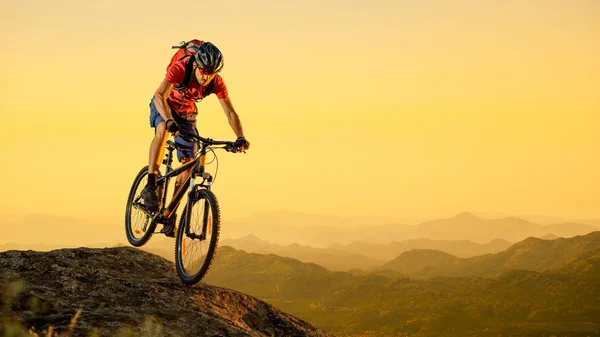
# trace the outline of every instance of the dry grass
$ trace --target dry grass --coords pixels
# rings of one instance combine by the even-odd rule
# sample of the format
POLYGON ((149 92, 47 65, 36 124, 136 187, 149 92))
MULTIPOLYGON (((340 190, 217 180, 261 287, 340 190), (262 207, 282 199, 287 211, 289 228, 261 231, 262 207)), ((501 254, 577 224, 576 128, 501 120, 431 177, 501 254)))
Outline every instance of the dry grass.
MULTIPOLYGON (((34 326, 28 328, 24 327, 21 321, 16 318, 14 313, 13 308, 24 288, 24 283, 20 280, 8 282, 2 290, 0 301, 3 305, 2 315, 0 318, 0 337, 67 337, 71 336, 82 313, 83 309, 79 308, 70 319, 69 326, 63 331, 59 332, 52 326, 40 331, 36 331, 34 326)), ((127 328, 120 329, 115 335, 117 337, 157 337, 161 335, 162 325, 157 319, 148 316, 141 327, 140 333, 127 328)), ((99 337, 100 333, 98 329, 94 329, 88 333, 88 337, 99 337)), ((36 308, 37 304, 33 302, 30 309, 35 312, 38 308, 36 308)))

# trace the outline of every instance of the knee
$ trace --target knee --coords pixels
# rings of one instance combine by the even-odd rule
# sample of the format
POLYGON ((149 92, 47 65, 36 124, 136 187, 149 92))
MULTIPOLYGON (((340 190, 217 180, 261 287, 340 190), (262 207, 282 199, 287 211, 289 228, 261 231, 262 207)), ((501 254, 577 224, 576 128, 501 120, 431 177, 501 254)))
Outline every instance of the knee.
POLYGON ((160 139, 163 140, 166 136, 167 138, 166 122, 162 122, 158 124, 155 129, 155 137, 160 139))

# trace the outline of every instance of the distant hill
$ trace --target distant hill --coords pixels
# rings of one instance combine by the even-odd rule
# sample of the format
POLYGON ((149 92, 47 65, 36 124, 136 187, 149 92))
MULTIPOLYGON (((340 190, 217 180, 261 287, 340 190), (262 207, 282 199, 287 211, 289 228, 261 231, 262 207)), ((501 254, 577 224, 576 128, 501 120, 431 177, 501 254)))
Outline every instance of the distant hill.
POLYGON ((303 293, 312 295, 324 296, 332 289, 343 287, 344 282, 339 282, 346 278, 351 280, 352 275, 341 272, 332 272, 321 266, 311 263, 304 263, 296 259, 282 257, 272 254, 262 254, 248 253, 236 250, 228 246, 221 246, 210 272, 205 281, 210 284, 239 284, 241 288, 249 290, 256 296, 263 298, 269 298, 272 294, 281 292, 295 296, 299 296, 303 293))
POLYGON ((477 243, 484 244, 496 239, 502 239, 511 242, 517 242, 529 237, 539 237, 550 234, 568 238, 598 230, 598 227, 577 223, 566 223, 547 225, 543 225, 515 217, 508 217, 497 219, 485 219, 468 212, 464 212, 453 217, 427 221, 414 225, 410 225, 396 222, 382 223, 384 219, 370 220, 366 218, 346 226, 338 218, 316 217, 305 215, 299 218, 294 218, 286 213, 275 216, 268 214, 260 215, 230 223, 223 228, 223 237, 240 237, 251 234, 272 243, 286 245, 293 243, 311 247, 328 248, 335 243, 347 245, 353 242, 361 242, 386 244, 397 241, 426 238, 436 240, 467 240, 477 243), (363 220, 365 225, 360 225, 363 220))
POLYGON ((594 279, 600 282, 600 248, 591 250, 576 257, 569 259, 565 265, 559 270, 562 272, 568 274, 576 274, 590 279, 594 279))
POLYGON ((577 223, 596 227, 600 227, 600 219, 589 219, 560 217, 556 216, 534 215, 524 215, 518 214, 508 215, 510 214, 495 212, 497 213, 472 211, 471 213, 482 218, 491 219, 495 219, 504 218, 512 216, 543 225, 561 224, 570 223, 577 223))
MULTIPOLYGON (((511 242, 517 242, 529 237, 540 237, 549 234, 567 238, 598 230, 600 222, 589 220, 597 226, 572 222, 548 225, 544 225, 515 217, 506 217, 498 219, 484 219, 466 211, 453 217, 422 222, 414 219, 397 219, 390 217, 347 217, 323 215, 313 215, 295 212, 270 212, 223 223, 221 234, 221 238, 238 238, 248 235, 253 235, 274 244, 283 245, 295 244, 316 248, 331 248, 332 244, 348 245, 354 242, 360 242, 380 244, 422 239, 458 241, 464 240, 480 244, 487 244, 496 239, 511 242)), ((122 220, 109 219, 90 221, 69 217, 62 217, 43 214, 34 214, 26 216, 0 216, 0 222, 4 227, 2 243, 12 242, 34 244, 47 244, 49 239, 63 247, 89 246, 98 242, 114 242, 124 239, 122 220), (64 236, 57 233, 69 233, 64 236)), ((449 248, 416 246, 411 248, 437 249, 462 257, 471 256, 487 252, 453 251, 449 248)), ((381 260, 381 257, 367 256, 372 259, 381 260)), ((365 256, 365 252, 352 252, 365 256)))
MULTIPOLYGON (((230 221, 222 229, 222 237, 227 238, 239 238, 249 235, 253 235, 272 243, 284 245, 295 243, 306 246, 324 248, 333 243, 331 239, 336 238, 338 242, 348 243, 356 240, 356 235, 361 232, 366 233, 360 229, 365 228, 382 226, 400 221, 392 217, 386 216, 356 217, 346 217, 330 215, 322 215, 288 211, 258 213, 249 217, 241 218, 230 221)), ((417 222, 415 219, 410 222, 417 222)))
POLYGON ((448 239, 455 240, 466 239, 481 243, 490 241, 496 238, 499 238, 514 242, 520 241, 528 237, 539 237, 548 234, 552 234, 563 237, 571 237, 586 234, 598 230, 596 227, 576 223, 554 224, 545 226, 522 219, 513 217, 509 217, 498 219, 483 219, 470 213, 461 213, 454 217, 446 219, 440 219, 428 221, 416 226, 413 230, 406 233, 407 236, 435 239, 448 239))
MULTIPOLYGON (((554 253, 553 258, 563 260, 553 271, 539 272, 528 270, 507 269, 493 278, 472 277, 436 277, 426 280, 412 280, 392 273, 391 277, 357 271, 351 273, 330 271, 316 265, 274 255, 251 254, 228 247, 221 248, 205 282, 252 294, 319 327, 333 332, 338 336, 415 336, 419 337, 440 336, 583 336, 597 335, 600 331, 600 289, 597 285, 600 278, 600 247, 593 238, 574 238, 578 243, 565 243, 551 247, 542 246, 541 251, 551 248, 566 251, 554 253)), ((518 243, 507 255, 539 257, 535 252, 540 249, 538 241, 544 243, 555 242, 536 239, 518 243)), ((463 260, 440 252, 421 250, 404 253, 417 258, 434 259, 438 265, 463 260)), ((542 259, 541 263, 551 265, 548 259, 542 259)), ((413 261, 413 266, 418 269, 418 261, 413 261)))
POLYGON ((465 260, 450 254, 435 250, 419 249, 414 249, 403 253, 398 257, 379 268, 382 270, 391 270, 410 277, 428 277, 444 275, 450 275, 452 271, 457 271, 453 276, 458 276, 459 272, 456 270, 461 270, 461 261, 465 260))
POLYGON ((600 247, 600 231, 568 239, 560 238, 552 240, 545 240, 537 238, 529 238, 514 245, 500 253, 483 255, 470 258, 459 258, 440 252, 421 250, 415 250, 403 253, 397 258, 387 263, 379 269, 384 270, 391 270, 410 277, 421 278, 436 276, 471 276, 492 277, 513 269, 523 269, 541 272, 547 270, 557 269, 563 266, 570 259, 600 247))
POLYGON ((333 249, 357 253, 375 259, 389 261, 395 258, 402 253, 414 249, 426 249, 437 250, 460 257, 469 257, 500 252, 510 247, 512 243, 502 239, 495 239, 483 244, 465 240, 436 240, 423 238, 421 239, 412 239, 392 242, 387 244, 378 244, 362 242, 353 242, 346 245, 334 244, 329 247, 333 249))
POLYGON ((541 236, 538 238, 545 240, 552 240, 560 238, 560 237, 553 234, 548 234, 541 236))
MULTIPOLYGON (((489 261, 497 261, 502 263, 505 267, 513 269, 524 269, 540 271, 559 268, 572 258, 587 253, 600 247, 600 231, 596 231, 585 235, 576 236, 572 238, 560 238, 553 240, 544 240, 536 238, 529 238, 520 242, 515 244, 505 251, 491 256, 489 261)), ((479 259, 485 259, 488 257, 479 257, 479 259)))
POLYGON ((314 248, 296 244, 284 245, 272 244, 253 235, 250 235, 239 239, 222 239, 221 244, 251 253, 271 254, 298 259, 303 262, 316 263, 330 270, 339 271, 347 271, 353 269, 360 269, 368 271, 380 267, 403 252, 413 249, 431 249, 438 250, 462 257, 469 257, 502 251, 513 245, 505 240, 497 239, 485 244, 480 244, 464 240, 457 241, 422 239, 408 240, 386 244, 379 244, 359 242, 354 242, 347 245, 334 244, 327 248, 314 248))
POLYGON ((383 265, 386 261, 370 258, 357 253, 346 250, 341 250, 322 248, 313 248, 297 244, 283 245, 270 244, 269 242, 260 239, 255 236, 250 235, 239 239, 225 239, 221 240, 221 245, 228 246, 251 253, 270 254, 275 254, 284 257, 291 257, 307 263, 315 263, 324 267, 330 270, 339 271, 344 271, 352 269, 358 269, 369 270, 383 265))

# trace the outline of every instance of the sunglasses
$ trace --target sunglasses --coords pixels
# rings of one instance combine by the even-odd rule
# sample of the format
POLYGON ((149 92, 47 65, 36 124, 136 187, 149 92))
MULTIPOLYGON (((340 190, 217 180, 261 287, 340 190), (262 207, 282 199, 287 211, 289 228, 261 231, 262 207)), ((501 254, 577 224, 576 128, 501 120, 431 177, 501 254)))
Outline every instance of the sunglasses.
POLYGON ((207 75, 211 76, 217 74, 215 73, 206 71, 205 69, 198 67, 195 68, 200 72, 201 75, 207 75))

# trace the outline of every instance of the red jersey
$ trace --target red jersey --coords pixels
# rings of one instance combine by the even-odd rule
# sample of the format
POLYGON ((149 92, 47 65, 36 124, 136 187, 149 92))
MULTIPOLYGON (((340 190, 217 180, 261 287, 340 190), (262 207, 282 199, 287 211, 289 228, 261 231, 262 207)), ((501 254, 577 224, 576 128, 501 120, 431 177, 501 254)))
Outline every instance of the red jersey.
MULTIPOLYGON (((173 89, 168 98, 170 105, 178 114, 190 114, 197 113, 196 100, 200 99, 209 95, 212 93, 216 94, 219 99, 228 98, 228 94, 226 86, 222 78, 217 74, 212 81, 216 81, 211 92, 204 92, 205 86, 200 86, 195 78, 194 78, 187 89, 183 92, 173 89)), ((189 59, 187 58, 182 60, 178 61, 167 67, 167 70, 165 79, 170 83, 176 85, 181 84, 184 78, 186 65, 189 59)))

